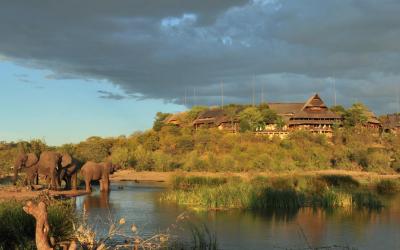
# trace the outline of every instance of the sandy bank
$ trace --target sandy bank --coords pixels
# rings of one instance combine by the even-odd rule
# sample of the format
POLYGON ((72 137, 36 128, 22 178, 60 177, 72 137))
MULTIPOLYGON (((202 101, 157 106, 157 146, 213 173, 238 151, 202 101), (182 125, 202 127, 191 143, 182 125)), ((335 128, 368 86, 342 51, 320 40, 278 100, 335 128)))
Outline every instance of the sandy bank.
POLYGON ((277 173, 275 172, 250 172, 242 173, 220 172, 216 173, 210 172, 186 172, 182 171, 170 172, 153 172, 147 171, 139 172, 132 170, 121 170, 111 175, 111 181, 126 181, 149 182, 168 182, 172 176, 177 175, 195 176, 220 177, 238 176, 246 179, 250 179, 254 177, 259 175, 273 177, 281 177, 297 175, 298 176, 306 176, 329 175, 349 175, 361 182, 372 182, 381 179, 387 179, 400 178, 400 174, 381 174, 369 172, 356 171, 338 170, 330 170, 308 171, 290 171, 277 173))

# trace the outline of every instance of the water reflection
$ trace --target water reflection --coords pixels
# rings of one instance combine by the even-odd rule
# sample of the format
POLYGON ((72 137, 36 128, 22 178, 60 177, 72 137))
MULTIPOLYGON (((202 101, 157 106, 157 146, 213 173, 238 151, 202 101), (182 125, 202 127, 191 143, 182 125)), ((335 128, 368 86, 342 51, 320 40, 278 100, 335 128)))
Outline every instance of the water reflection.
MULTIPOLYGON (((201 223, 205 222, 211 230, 216 232, 219 244, 224 249, 265 249, 288 248, 305 248, 309 245, 316 247, 338 245, 355 247, 359 249, 400 249, 400 196, 391 199, 388 207, 379 211, 374 210, 344 209, 327 210, 308 208, 291 211, 244 212, 238 210, 211 212, 192 213, 193 220, 201 223)), ((122 217, 126 218, 128 226, 133 223, 139 226, 140 235, 148 236, 166 228, 175 222, 176 217, 186 209, 172 204, 161 203, 158 196, 163 191, 162 187, 125 182, 111 185, 111 190, 110 194, 97 191, 90 195, 77 198, 76 202, 78 211, 84 211, 92 225, 96 225, 99 232, 108 230, 106 221, 111 217, 116 220, 122 217), (119 185, 123 185, 123 190, 118 189, 119 185)))
POLYGON ((95 209, 105 209, 109 210, 111 209, 109 199, 109 192, 100 192, 99 194, 95 195, 89 195, 84 197, 83 204, 83 211, 86 212, 95 209))

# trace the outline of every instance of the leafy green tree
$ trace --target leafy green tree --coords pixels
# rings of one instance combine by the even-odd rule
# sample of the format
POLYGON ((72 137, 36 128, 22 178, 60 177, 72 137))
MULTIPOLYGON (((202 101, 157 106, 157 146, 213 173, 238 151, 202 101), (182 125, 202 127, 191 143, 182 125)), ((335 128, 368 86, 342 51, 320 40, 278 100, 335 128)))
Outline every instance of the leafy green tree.
POLYGON ((71 143, 67 144, 64 144, 59 147, 58 150, 59 151, 62 153, 67 153, 73 156, 77 155, 76 154, 76 145, 75 145, 71 143))
POLYGON ((170 115, 172 114, 168 113, 157 112, 154 123, 153 124, 153 130, 156 131, 160 131, 163 126, 165 126, 164 120, 170 115))
POLYGON ((352 105, 352 107, 347 110, 344 114, 344 125, 347 127, 353 127, 357 125, 361 125, 365 124, 368 120, 368 118, 366 114, 368 110, 364 105, 360 103, 357 103, 352 105))
POLYGON ((261 112, 255 107, 248 107, 239 113, 240 125, 243 132, 248 130, 255 131, 263 124, 263 116, 261 112))
POLYGON ((277 123, 278 119, 280 118, 278 114, 273 110, 270 109, 268 105, 265 105, 260 107, 260 111, 262 115, 263 121, 266 124, 272 124, 277 123))
POLYGON ((145 149, 150 151, 154 151, 160 148, 160 146, 159 139, 160 141, 159 135, 157 132, 153 131, 148 131, 146 132, 141 134, 138 138, 139 143, 141 143, 145 149))
POLYGON ((335 105, 337 106, 333 106, 329 109, 333 112, 337 114, 342 116, 346 113, 346 109, 341 105, 335 105))
POLYGON ((38 156, 44 151, 48 150, 51 148, 46 145, 45 141, 38 139, 34 139, 29 142, 30 146, 30 152, 34 153, 38 156))
POLYGON ((106 160, 106 158, 110 156, 113 143, 113 139, 109 138, 104 139, 100 137, 91 137, 86 140, 86 141, 79 143, 76 147, 76 154, 77 158, 83 161, 90 161, 101 162, 105 160, 106 160))
POLYGON ((135 165, 136 161, 135 160, 134 153, 130 151, 127 147, 117 147, 112 149, 111 160, 113 163, 118 164, 123 168, 127 168, 131 166, 135 165))

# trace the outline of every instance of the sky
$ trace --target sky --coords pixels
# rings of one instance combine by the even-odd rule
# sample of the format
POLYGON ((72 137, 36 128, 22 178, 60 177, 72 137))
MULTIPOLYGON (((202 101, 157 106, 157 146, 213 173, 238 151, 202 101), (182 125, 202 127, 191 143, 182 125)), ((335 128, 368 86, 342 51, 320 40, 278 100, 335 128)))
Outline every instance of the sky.
POLYGON ((177 112, 193 105, 220 105, 221 85, 223 85, 225 103, 251 103, 255 92, 255 102, 261 102, 261 92, 267 102, 301 102, 317 91, 330 106, 334 101, 334 85, 338 103, 348 106, 355 102, 363 102, 378 114, 397 112, 400 86, 400 2, 396 0, 298 0, 294 1, 274 0, 209 0, 197 1, 167 0, 159 1, 137 0, 126 1, 92 0, 44 1, 0 0, 0 140, 13 141, 40 138, 52 145, 81 141, 92 135, 103 136, 128 135, 138 130, 145 130, 151 127, 156 112, 177 112))

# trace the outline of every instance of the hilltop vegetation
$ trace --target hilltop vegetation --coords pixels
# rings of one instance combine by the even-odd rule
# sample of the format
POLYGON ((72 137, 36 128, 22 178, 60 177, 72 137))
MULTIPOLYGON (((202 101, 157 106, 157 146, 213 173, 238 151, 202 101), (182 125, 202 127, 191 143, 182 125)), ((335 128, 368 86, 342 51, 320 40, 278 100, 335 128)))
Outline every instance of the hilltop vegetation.
MULTIPOLYGON (((56 150, 69 153, 81 161, 101 161, 109 159, 125 168, 133 168, 139 171, 147 170, 152 171, 173 171, 177 169, 188 171, 276 171, 289 170, 344 169, 383 172, 394 172, 400 170, 400 140, 399 136, 388 134, 383 135, 375 134, 361 125, 366 120, 360 110, 360 106, 355 105, 349 111, 339 107, 335 107, 336 111, 343 112, 345 119, 343 128, 335 128, 334 137, 330 139, 322 135, 317 135, 302 131, 291 133, 287 139, 269 138, 254 134, 250 131, 234 134, 212 129, 193 130, 190 126, 177 127, 164 124, 165 114, 159 113, 155 120, 154 129, 143 132, 137 132, 127 137, 123 136, 114 138, 91 137, 84 141, 76 144, 66 144, 59 147, 49 147, 43 141, 37 140, 6 143, 0 143, 0 168, 2 172, 8 172, 16 154, 21 150, 38 154, 45 150, 56 150)), ((204 108, 194 107, 182 117, 188 125, 204 108)), ((251 113, 248 109, 259 112, 260 107, 239 107, 244 112, 251 113)), ((264 118, 273 119, 278 119, 264 107, 264 118)), ((228 107, 238 109, 237 105, 228 107)), ((244 116, 240 111, 239 115, 244 116)))

